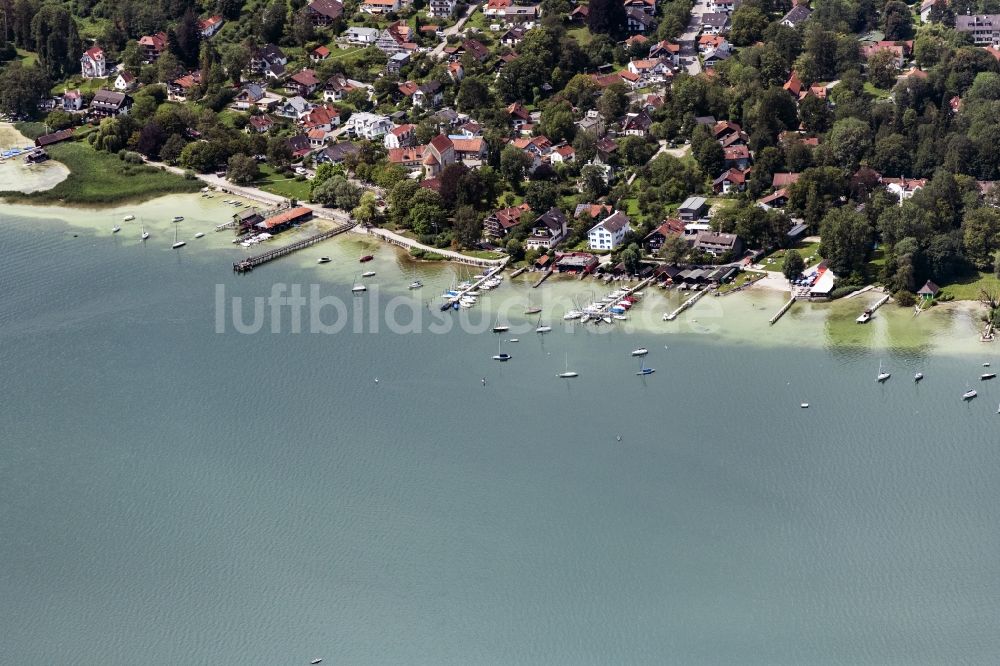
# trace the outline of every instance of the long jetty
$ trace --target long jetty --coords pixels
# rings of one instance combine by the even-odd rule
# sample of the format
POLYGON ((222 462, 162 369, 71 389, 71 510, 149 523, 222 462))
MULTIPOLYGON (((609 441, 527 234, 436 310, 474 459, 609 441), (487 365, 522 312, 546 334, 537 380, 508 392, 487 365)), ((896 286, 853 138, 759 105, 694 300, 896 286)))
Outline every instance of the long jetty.
POLYGON ((795 295, 792 295, 789 300, 784 304, 780 310, 773 315, 769 321, 769 324, 773 325, 777 321, 790 309, 797 299, 795 295))
POLYGON ((456 296, 446 299, 440 308, 442 312, 453 307, 455 303, 459 302, 461 298, 469 292, 475 290, 485 282, 503 270, 506 265, 506 260, 502 264, 491 269, 472 285, 458 292, 456 296))
POLYGON ((683 312, 691 307, 710 290, 705 289, 698 292, 683 302, 679 307, 669 314, 664 315, 663 320, 666 321, 672 321, 683 312))
POLYGON ((237 262, 233 262, 233 271, 239 273, 251 272, 256 267, 333 237, 346 232, 353 227, 354 223, 348 223, 298 241, 237 262))

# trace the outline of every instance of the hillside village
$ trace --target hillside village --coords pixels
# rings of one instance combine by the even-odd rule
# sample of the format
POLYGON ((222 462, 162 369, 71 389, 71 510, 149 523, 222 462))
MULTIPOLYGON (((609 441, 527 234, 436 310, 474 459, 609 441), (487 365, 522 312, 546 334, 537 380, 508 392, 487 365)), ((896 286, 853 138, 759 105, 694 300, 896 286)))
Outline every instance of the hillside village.
POLYGON ((875 279, 901 294, 916 292, 928 279, 944 285, 998 269, 1000 221, 993 184, 1000 174, 994 148, 1000 110, 1000 15, 973 14, 979 5, 940 0, 913 5, 840 0, 812 7, 806 0, 617 0, 461 3, 454 0, 167 1, 151 5, 103 0, 89 5, 5 0, 0 109, 13 120, 43 119, 46 129, 35 142, 42 149, 67 141, 86 141, 96 150, 225 176, 230 182, 346 210, 362 223, 388 227, 432 245, 503 254, 545 270, 663 275, 669 281, 683 269, 729 281, 740 267, 759 266, 798 279, 806 264, 794 249, 821 235, 822 244, 808 258, 830 273, 821 296, 837 296, 875 279), (777 249, 787 261, 769 267, 766 256, 777 249))

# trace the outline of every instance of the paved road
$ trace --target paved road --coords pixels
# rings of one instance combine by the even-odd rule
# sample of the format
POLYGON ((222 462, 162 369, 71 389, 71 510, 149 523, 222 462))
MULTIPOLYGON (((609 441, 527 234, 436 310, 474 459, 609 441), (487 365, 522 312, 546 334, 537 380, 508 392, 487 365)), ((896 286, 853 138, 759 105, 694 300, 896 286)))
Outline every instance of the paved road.
POLYGON ((466 22, 470 19, 474 12, 478 10, 480 6, 476 1, 468 6, 464 15, 452 26, 444 30, 445 37, 430 53, 433 58, 438 58, 442 55, 447 43, 447 37, 457 34, 463 29, 466 22))

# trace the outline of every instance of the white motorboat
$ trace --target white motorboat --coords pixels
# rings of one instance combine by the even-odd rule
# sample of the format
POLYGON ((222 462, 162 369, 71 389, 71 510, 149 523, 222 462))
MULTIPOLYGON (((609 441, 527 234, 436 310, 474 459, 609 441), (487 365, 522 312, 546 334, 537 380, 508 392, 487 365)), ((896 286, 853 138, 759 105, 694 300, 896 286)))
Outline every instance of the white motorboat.
POLYGON ((121 227, 116 225, 116 226, 113 227, 112 232, 113 234, 121 231, 121 227))
POLYGON ((318 258, 318 263, 321 264, 329 263, 332 261, 330 257, 326 256, 325 256, 318 258))
POLYGON ((564 315, 563 320, 572 320, 581 318, 583 314, 580 310, 570 310, 564 315))
POLYGON ((643 347, 635 349, 631 352, 631 356, 635 357, 644 356, 648 354, 648 349, 643 347))
POLYGON ((206 235, 202 232, 197 232, 194 237, 195 239, 199 239, 205 236, 206 235))
POLYGON ((150 236, 150 234, 143 229, 142 227, 141 232, 141 241, 143 241, 147 240, 150 236))
POLYGON ((130 214, 123 216, 123 222, 127 222, 131 221, 135 219, 135 215, 130 214))
POLYGON ((807 409, 805 408, 809 408, 809 403, 805 402, 804 402, 800 404, 800 408, 807 409))
POLYGON ((367 271, 363 273, 362 272, 362 277, 367 278, 369 278, 374 276, 377 274, 373 271, 367 271))
POLYGON ((419 289, 423 286, 421 281, 414 281, 409 285, 409 289, 413 290, 415 289, 419 289))
POLYGON ((917 372, 914 376, 914 382, 918 382, 922 380, 924 376, 922 372, 917 372))
POLYGON ((971 400, 978 396, 977 391, 970 389, 963 393, 962 398, 964 400, 971 400))
POLYGON ((321 663, 324 660, 321 658, 315 658, 310 661, 310 664, 314 666, 321 663))
POLYGON ((511 338, 507 340, 510 343, 517 343, 519 342, 519 338, 511 338))
POLYGON ((352 292, 356 294, 359 294, 366 291, 367 287, 365 285, 361 284, 355 284, 352 288, 352 292))
POLYGON ((996 373, 989 372, 991 373, 983 373, 980 378, 982 381, 994 379, 996 377, 996 373))
POLYGON ((879 372, 878 372, 876 381, 880 383, 887 381, 891 377, 891 373, 885 372, 883 369, 881 361, 880 360, 879 372))
POLYGON ((541 325, 537 327, 536 328, 536 333, 541 334, 543 334, 551 331, 552 327, 548 325, 541 325))

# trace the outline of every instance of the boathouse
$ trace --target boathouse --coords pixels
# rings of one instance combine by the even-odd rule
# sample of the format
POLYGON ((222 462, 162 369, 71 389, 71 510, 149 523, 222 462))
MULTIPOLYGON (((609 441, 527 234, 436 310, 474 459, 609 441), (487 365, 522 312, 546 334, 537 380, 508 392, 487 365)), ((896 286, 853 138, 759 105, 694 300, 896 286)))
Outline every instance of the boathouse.
POLYGON ((279 212, 267 218, 256 224, 256 228, 261 231, 265 231, 273 234, 278 233, 312 218, 313 214, 312 210, 308 208, 300 206, 279 212))
POLYGON ((931 281, 929 279, 922 288, 916 294, 925 301, 933 300, 938 294, 940 290, 940 287, 931 281))

